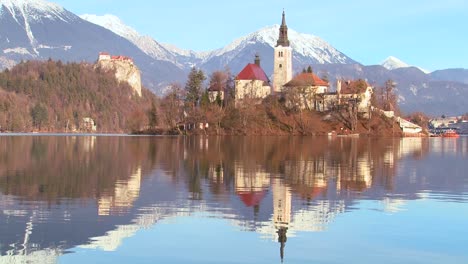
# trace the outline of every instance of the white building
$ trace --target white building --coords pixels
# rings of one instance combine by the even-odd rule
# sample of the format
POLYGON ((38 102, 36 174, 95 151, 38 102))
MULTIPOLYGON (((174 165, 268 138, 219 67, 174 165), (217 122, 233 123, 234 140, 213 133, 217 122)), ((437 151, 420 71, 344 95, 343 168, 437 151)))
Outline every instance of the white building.
POLYGON ((313 73, 309 72, 310 73, 302 73, 296 76, 288 82, 283 86, 283 92, 287 98, 289 105, 298 105, 301 109, 314 110, 319 110, 319 105, 323 104, 323 100, 315 95, 322 94, 328 92, 329 83, 321 79, 313 73))
POLYGON ((283 10, 282 19, 282 23, 280 27, 279 34, 279 38, 276 46, 274 50, 274 69, 273 92, 281 92, 283 88, 283 85, 290 81, 292 78, 292 50, 288 37, 288 28, 286 24, 284 11, 283 10))
POLYGON ((237 76, 235 80, 235 99, 236 107, 240 106, 243 100, 247 98, 254 99, 262 99, 266 97, 271 94, 271 88, 269 79, 260 65, 260 59, 257 55, 254 63, 249 63, 237 76))

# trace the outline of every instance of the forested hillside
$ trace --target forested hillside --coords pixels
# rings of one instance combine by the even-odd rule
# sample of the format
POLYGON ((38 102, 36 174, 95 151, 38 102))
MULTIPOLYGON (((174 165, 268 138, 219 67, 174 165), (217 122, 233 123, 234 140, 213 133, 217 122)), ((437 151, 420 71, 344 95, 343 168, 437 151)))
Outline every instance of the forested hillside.
POLYGON ((91 64, 65 63, 50 60, 45 62, 35 61, 22 62, 13 68, 0 73, 0 131, 25 132, 29 131, 54 132, 68 132, 77 131, 86 132, 87 128, 83 126, 83 118, 92 118, 97 126, 97 132, 129 132, 139 126, 147 123, 147 113, 156 98, 152 93, 145 89, 141 98, 134 96, 131 88, 125 83, 119 83, 112 72, 105 72, 91 64))

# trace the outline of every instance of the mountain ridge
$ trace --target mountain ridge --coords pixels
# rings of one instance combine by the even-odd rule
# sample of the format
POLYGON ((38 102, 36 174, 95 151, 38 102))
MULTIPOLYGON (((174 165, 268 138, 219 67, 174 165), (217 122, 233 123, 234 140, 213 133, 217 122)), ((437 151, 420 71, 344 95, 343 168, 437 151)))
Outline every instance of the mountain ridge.
MULTIPOLYGON (((115 55, 124 55, 132 57, 142 72, 142 80, 145 86, 160 95, 170 82, 184 82, 191 67, 201 68, 208 74, 214 71, 228 69, 235 75, 248 63, 253 61, 255 54, 260 55, 262 66, 267 74, 271 76, 273 69, 273 53, 279 29, 278 25, 268 26, 236 39, 227 45, 213 51, 201 52, 181 49, 171 44, 160 43, 148 36, 144 36, 125 24, 115 16, 108 19, 114 19, 114 30, 87 21, 59 6, 43 0, 0 0, 0 68, 9 67, 23 60, 45 60, 49 58, 66 61, 84 61, 92 63, 96 61, 99 52, 105 51, 115 55)), ((406 109, 425 111, 434 113, 443 111, 447 114, 463 109, 463 104, 468 105, 464 98, 468 98, 468 73, 463 70, 445 70, 427 74, 415 67, 401 67, 389 70, 381 66, 365 66, 349 57, 318 37, 288 29, 293 50, 293 72, 298 73, 310 65, 320 77, 326 77, 332 81, 338 78, 362 78, 370 81, 376 85, 381 85, 388 79, 396 79, 400 86, 402 102, 406 109), (436 100, 443 108, 433 110, 430 103, 436 100), (407 107, 413 103, 421 106, 423 101, 427 101, 422 108, 407 107), (434 93, 418 97, 430 91, 434 93), (449 89, 455 92, 443 92, 449 89)))

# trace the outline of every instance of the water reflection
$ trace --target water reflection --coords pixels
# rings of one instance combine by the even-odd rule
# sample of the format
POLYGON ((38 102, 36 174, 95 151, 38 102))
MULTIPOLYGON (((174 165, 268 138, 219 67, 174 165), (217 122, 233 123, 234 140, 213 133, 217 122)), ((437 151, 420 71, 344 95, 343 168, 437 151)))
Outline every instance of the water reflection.
POLYGON ((280 258, 284 257, 287 241, 302 231, 325 231, 338 215, 358 209, 360 201, 379 200, 384 213, 397 213, 404 210, 406 201, 434 197, 465 202, 468 183, 466 172, 467 137, 456 140, 412 138, 394 139, 323 138, 279 137, 244 138, 238 137, 218 138, 196 137, 187 138, 177 137, 97 137, 93 136, 47 137, 0 137, 0 262, 38 260, 54 263, 57 257, 76 247, 109 251, 117 251, 124 238, 132 237, 140 230, 153 226, 163 219, 191 215, 197 212, 207 212, 218 218, 226 218, 243 230, 254 231, 279 243, 280 258))

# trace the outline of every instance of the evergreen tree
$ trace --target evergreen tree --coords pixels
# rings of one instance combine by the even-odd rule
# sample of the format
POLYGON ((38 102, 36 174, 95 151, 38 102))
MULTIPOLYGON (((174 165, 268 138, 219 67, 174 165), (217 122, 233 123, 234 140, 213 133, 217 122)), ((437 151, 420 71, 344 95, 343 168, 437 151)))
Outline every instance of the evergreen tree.
POLYGON ((307 69, 307 73, 313 73, 313 70, 311 66, 309 65, 307 69))
POLYGON ((200 105, 204 107, 208 106, 210 103, 210 101, 208 91, 205 91, 202 95, 200 101, 200 105))
POLYGON ((31 110, 31 116, 33 121, 33 125, 40 130, 43 125, 45 124, 48 119, 48 113, 47 108, 43 105, 39 103, 37 103, 31 110))
POLYGON ((186 94, 186 102, 189 106, 193 107, 197 106, 200 99, 201 100, 203 83, 206 79, 205 75, 201 69, 197 70, 194 66, 189 74, 187 82, 185 86, 186 94))

